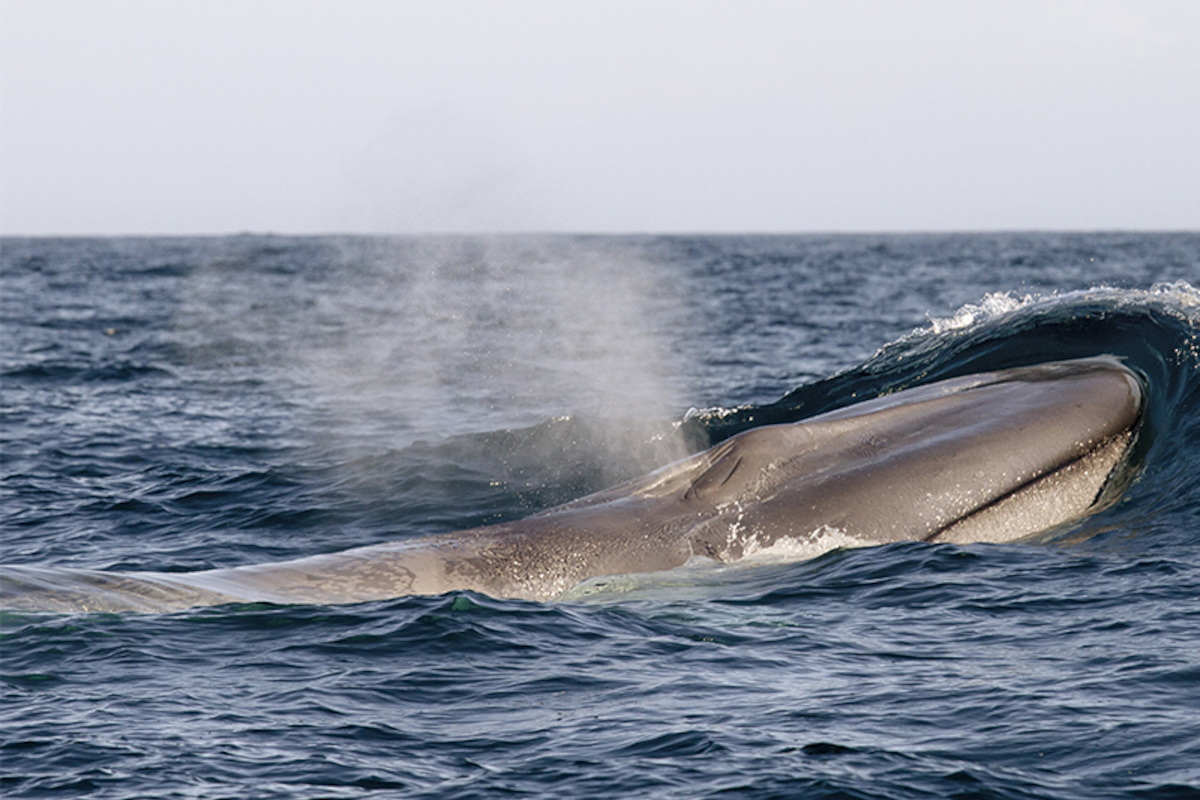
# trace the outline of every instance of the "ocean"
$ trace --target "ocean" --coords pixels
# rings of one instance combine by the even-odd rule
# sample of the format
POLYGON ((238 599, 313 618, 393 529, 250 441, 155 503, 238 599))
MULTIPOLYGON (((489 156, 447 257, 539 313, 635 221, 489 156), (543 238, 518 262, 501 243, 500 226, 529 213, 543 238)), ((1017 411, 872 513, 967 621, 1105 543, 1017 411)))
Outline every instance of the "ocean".
POLYGON ((180 572, 274 561, 513 520, 624 481, 758 425, 792 421, 920 383, 981 371, 1102 354, 1116 355, 1145 378, 1148 402, 1137 448, 1139 475, 1120 502, 1090 518, 1027 542, 1006 545, 901 543, 828 553, 812 560, 738 568, 698 564, 667 572, 588 583, 549 603, 496 599, 468 592, 348 605, 228 605, 164 614, 0 612, 0 793, 11 798, 1200 798, 1200 233, 1110 233, 921 235, 44 238, 0 240, 0 564, 180 572))

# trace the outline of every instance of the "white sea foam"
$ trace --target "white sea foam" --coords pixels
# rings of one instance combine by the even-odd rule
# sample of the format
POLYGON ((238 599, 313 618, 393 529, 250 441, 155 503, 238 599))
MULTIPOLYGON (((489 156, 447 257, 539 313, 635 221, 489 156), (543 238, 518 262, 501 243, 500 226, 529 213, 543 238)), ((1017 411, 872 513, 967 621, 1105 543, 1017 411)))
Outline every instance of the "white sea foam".
POLYGON ((851 549, 873 545, 877 545, 878 541, 870 541, 846 534, 843 530, 827 525, 823 525, 806 535, 798 536, 784 536, 776 539, 769 545, 759 545, 757 537, 751 537, 748 541, 740 563, 747 565, 758 565, 776 563, 788 563, 815 558, 837 549, 851 549))
POLYGON ((1013 292, 1000 292, 988 293, 977 303, 966 303, 948 317, 928 316, 928 325, 914 331, 913 335, 939 334, 962 329, 999 318, 1034 305, 1049 307, 1086 302, 1114 303, 1118 307, 1153 305, 1193 322, 1197 321, 1196 309, 1200 309, 1200 291, 1182 279, 1174 282, 1153 284, 1149 290, 1097 286, 1089 289, 1045 294, 1020 294, 1013 292))
POLYGON ((584 580, 564 592, 556 599, 570 601, 601 599, 615 595, 652 594, 662 591, 677 599, 681 590, 691 588, 703 590, 710 587, 727 586, 732 575, 749 575, 751 570, 811 560, 836 550, 855 549, 879 544, 848 535, 838 528, 824 525, 806 535, 781 537, 768 546, 759 546, 752 536, 740 561, 722 562, 696 556, 680 567, 666 571, 598 576, 584 580))

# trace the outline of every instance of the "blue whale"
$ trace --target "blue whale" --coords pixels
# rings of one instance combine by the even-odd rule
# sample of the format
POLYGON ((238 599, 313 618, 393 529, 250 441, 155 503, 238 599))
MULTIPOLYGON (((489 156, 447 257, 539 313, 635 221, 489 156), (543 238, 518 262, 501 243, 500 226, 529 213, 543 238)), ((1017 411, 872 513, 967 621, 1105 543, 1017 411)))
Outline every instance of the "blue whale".
POLYGON ((54 611, 165 611, 235 602, 349 603, 468 589, 500 598, 552 599, 589 577, 670 570, 698 557, 719 562, 803 559, 834 549, 906 540, 961 543, 1014 541, 1078 520, 1113 502, 1132 476, 1128 464, 1145 403, 1140 378, 1114 358, 1096 357, 971 375, 912 388, 798 422, 752 429, 648 475, 518 521, 455 533, 404 540, 281 562, 187 573, 123 572, 18 566, 0 567, 0 608, 54 611))

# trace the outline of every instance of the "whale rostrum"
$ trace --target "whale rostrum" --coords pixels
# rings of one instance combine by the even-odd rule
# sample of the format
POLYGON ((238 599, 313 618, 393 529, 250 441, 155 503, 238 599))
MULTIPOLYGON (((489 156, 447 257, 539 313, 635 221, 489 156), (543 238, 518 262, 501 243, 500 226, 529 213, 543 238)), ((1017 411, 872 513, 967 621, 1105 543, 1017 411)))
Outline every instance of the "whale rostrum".
POLYGON ((454 533, 409 539, 281 562, 186 573, 125 572, 20 566, 0 567, 0 608, 55 611, 163 611, 234 602, 349 603, 469 589, 499 598, 552 599, 583 580, 597 576, 669 570, 697 557, 722 562, 808 558, 835 548, 909 540, 962 543, 1013 541, 1077 520, 1114 501, 1129 476, 1125 467, 1145 405, 1139 377, 1112 357, 1096 357, 976 374, 918 386, 801 421, 752 429, 646 476, 514 522, 454 533))

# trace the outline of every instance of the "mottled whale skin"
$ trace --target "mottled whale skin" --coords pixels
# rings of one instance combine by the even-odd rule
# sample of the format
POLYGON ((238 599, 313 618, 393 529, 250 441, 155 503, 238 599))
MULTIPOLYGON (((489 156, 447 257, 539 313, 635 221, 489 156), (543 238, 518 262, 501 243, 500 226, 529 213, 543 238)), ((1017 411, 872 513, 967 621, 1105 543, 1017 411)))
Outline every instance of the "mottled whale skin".
POLYGON ((456 533, 400 541, 282 562, 190 573, 115 572, 22 566, 0 568, 0 607, 52 611, 164 611, 234 602, 349 603, 470 589, 499 598, 552 599, 588 577, 667 570, 699 557, 721 562, 809 557, 831 549, 907 540, 966 543, 1014 541, 1081 518, 1114 500, 1143 410, 1143 389, 1135 374, 1111 357, 1096 357, 972 375, 909 389, 795 423, 759 427, 641 478, 515 522, 456 533))

